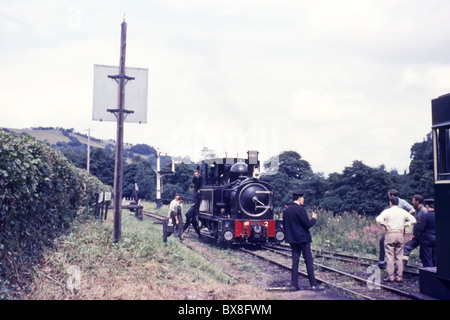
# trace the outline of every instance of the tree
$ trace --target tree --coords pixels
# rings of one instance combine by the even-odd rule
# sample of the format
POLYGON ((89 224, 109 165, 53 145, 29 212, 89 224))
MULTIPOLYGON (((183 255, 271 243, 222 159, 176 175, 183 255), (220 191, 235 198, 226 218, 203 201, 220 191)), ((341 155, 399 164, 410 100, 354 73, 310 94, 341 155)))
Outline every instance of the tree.
POLYGON ((321 203, 324 208, 336 213, 341 212, 356 212, 360 214, 375 215, 382 211, 387 206, 386 191, 396 184, 393 175, 385 171, 385 167, 383 165, 377 168, 372 168, 366 165, 361 161, 355 160, 351 167, 346 167, 342 174, 335 173, 331 175, 328 180, 329 184, 329 191, 327 191, 321 203))
POLYGON ((148 200, 150 201, 156 199, 156 174, 148 160, 145 159, 139 156, 134 156, 131 164, 127 164, 124 168, 123 179, 123 196, 126 197, 133 198, 135 194, 135 183, 137 183, 139 188, 138 194, 138 198, 148 200))
POLYGON ((99 148, 95 148, 90 155, 90 173, 94 175, 98 178, 105 184, 112 186, 114 183, 114 173, 115 161, 114 156, 103 149, 99 148))
MULTIPOLYGON (((193 195, 192 186, 192 181, 194 168, 187 164, 182 163, 175 166, 175 173, 163 176, 163 188, 162 199, 164 203, 169 202, 173 199, 175 193, 180 193, 186 202, 192 202, 193 195)), ((170 170, 170 163, 166 167, 167 170, 170 170)))
POLYGON ((422 142, 415 143, 411 148, 411 160, 409 168, 409 172, 407 175, 407 183, 405 184, 409 189, 404 190, 404 194, 410 198, 417 193, 425 197, 434 197, 434 183, 433 170, 434 166, 433 157, 433 149, 432 136, 431 131, 422 142))
POLYGON ((133 145, 130 149, 132 152, 137 153, 143 155, 149 155, 151 154, 156 155, 157 152, 155 148, 146 144, 135 144, 137 145, 133 145))
POLYGON ((277 157, 273 157, 263 165, 266 168, 274 168, 278 162, 276 173, 262 176, 262 180, 271 184, 275 189, 274 197, 275 207, 279 210, 283 209, 285 204, 292 202, 292 192, 297 189, 306 189, 308 196, 308 206, 318 206, 324 194, 328 188, 328 184, 323 174, 314 174, 308 161, 302 159, 301 155, 294 151, 284 151, 277 157))

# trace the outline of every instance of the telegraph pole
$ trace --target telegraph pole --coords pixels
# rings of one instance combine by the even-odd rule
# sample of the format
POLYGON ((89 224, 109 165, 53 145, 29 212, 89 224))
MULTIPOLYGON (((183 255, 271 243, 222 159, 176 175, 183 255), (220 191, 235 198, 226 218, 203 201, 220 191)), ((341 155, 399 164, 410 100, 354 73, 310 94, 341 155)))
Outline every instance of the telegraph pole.
POLYGON ((117 80, 119 85, 118 100, 118 109, 108 109, 108 111, 116 114, 117 122, 117 130, 116 147, 115 162, 114 185, 114 241, 118 243, 121 239, 122 201, 123 164, 123 136, 125 113, 132 113, 132 111, 125 110, 124 101, 125 103, 125 87, 126 81, 135 79, 125 75, 126 40, 126 35, 127 25, 125 19, 121 25, 121 41, 120 58, 119 75, 111 76, 107 77, 117 80))
POLYGON ((111 117, 108 112, 114 114, 117 123, 114 180, 114 242, 121 241, 122 234, 121 230, 122 210, 122 186, 123 182, 124 140, 123 136, 124 128, 124 123, 127 116, 137 110, 136 118, 128 119, 127 122, 141 122, 146 123, 147 93, 148 69, 129 68, 125 68, 127 24, 124 17, 121 27, 120 52, 120 63, 118 67, 94 65, 94 89, 93 120, 99 120, 114 121, 114 117, 111 117), (137 83, 129 86, 126 90, 130 93, 125 102, 125 87, 130 80, 135 80, 135 77, 126 76, 126 71, 137 77, 137 83), (118 86, 116 87, 110 80, 104 79, 105 75, 116 82, 118 86), (105 107, 112 107, 115 109, 107 109, 105 114, 105 107), (114 72, 119 74, 111 75, 107 75, 114 72), (126 110, 126 108, 133 108, 133 110, 126 110))
POLYGON ((86 168, 88 174, 90 171, 90 135, 91 129, 89 129, 91 128, 87 129, 88 133, 88 137, 87 150, 87 161, 86 168))

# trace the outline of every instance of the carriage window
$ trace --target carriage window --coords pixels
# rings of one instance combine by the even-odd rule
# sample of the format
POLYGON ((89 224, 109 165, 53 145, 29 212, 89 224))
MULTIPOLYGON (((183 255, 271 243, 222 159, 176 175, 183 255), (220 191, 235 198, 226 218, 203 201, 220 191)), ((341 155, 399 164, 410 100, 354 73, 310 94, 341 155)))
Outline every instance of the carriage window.
POLYGON ((438 128, 434 129, 434 139, 435 169, 435 178, 436 182, 441 181, 450 181, 450 126, 445 128, 438 128))

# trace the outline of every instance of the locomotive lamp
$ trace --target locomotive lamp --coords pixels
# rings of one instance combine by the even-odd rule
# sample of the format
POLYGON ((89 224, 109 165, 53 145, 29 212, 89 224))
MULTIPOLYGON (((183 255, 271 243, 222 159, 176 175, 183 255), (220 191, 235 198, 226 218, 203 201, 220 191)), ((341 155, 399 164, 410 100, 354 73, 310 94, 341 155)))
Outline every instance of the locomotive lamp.
POLYGON ((450 233, 448 232, 450 229, 450 94, 447 94, 432 100, 432 122, 433 144, 434 168, 435 217, 436 223, 436 262, 437 266, 432 268, 420 268, 420 292, 427 295, 440 299, 450 299, 450 233))
POLYGON ((250 151, 246 152, 248 153, 248 158, 249 164, 253 164, 254 165, 258 164, 258 153, 260 152, 256 151, 250 151))
POLYGON ((252 150, 247 152, 248 156, 248 160, 249 171, 253 176, 253 177, 258 179, 260 178, 259 163, 258 156, 259 152, 257 151, 252 151, 252 150))

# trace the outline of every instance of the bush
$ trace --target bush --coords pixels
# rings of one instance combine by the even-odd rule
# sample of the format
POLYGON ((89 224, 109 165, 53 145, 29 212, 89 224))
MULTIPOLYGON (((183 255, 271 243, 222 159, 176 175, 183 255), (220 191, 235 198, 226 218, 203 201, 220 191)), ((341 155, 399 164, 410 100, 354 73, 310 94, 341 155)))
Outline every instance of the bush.
POLYGON ((356 213, 347 213, 334 215, 330 212, 322 210, 316 213, 318 216, 316 225, 311 230, 313 237, 313 244, 315 248, 319 248, 323 250, 328 250, 346 252, 350 252, 365 255, 376 255, 379 251, 379 240, 384 233, 382 227, 376 224, 374 217, 362 216, 356 213))
POLYGON ((59 235, 77 215, 80 207, 93 208, 95 204, 95 193, 105 188, 97 178, 88 175, 85 171, 75 167, 66 160, 61 153, 54 150, 29 136, 20 136, 0 131, 0 298, 4 298, 5 293, 12 289, 22 287, 26 281, 23 275, 25 269, 37 261, 44 247, 51 244, 53 239, 59 235))

